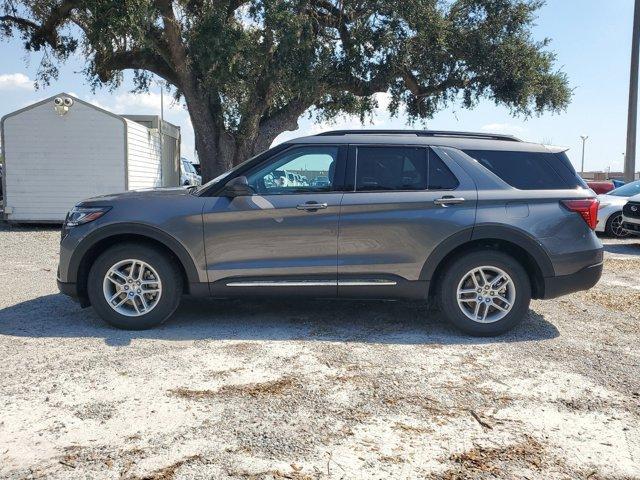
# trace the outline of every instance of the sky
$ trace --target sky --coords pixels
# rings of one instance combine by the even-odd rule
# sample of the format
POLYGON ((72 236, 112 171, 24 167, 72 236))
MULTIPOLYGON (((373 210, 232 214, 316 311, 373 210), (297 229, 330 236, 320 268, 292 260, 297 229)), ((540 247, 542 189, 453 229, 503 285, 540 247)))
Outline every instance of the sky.
MULTIPOLYGON (((437 130, 458 130, 513 134, 525 140, 569 147, 568 154, 576 169, 580 169, 582 146, 581 135, 588 135, 585 151, 585 171, 602 170, 622 171, 625 150, 633 0, 549 0, 540 11, 533 32, 536 39, 550 38, 552 42, 549 48, 557 54, 557 67, 567 74, 573 93, 572 102, 565 112, 527 118, 511 116, 508 110, 485 99, 473 111, 454 104, 427 122, 427 128, 437 130)), ((82 74, 83 62, 81 56, 75 56, 61 67, 59 79, 47 87, 36 90, 32 84, 41 56, 26 53, 18 40, 0 41, 0 116, 45 98, 65 92, 114 112, 132 114, 160 114, 160 87, 156 86, 147 94, 131 94, 130 76, 121 88, 113 92, 104 89, 93 92, 82 74)), ((402 115, 392 119, 385 110, 386 95, 379 95, 379 106, 371 122, 362 126, 357 118, 343 117, 330 124, 315 124, 303 116, 298 130, 281 134, 273 144, 292 138, 339 128, 407 128, 407 119, 402 115)), ((195 158, 192 126, 183 105, 177 104, 165 92, 165 120, 182 127, 182 155, 190 159, 195 158)))

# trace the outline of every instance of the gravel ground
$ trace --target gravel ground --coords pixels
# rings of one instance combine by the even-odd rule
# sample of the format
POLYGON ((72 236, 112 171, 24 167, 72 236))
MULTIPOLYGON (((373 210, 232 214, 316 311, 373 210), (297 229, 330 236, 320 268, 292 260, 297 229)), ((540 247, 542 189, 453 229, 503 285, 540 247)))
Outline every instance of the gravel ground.
POLYGON ((83 310, 55 290, 58 232, 51 228, 0 228, 0 478, 89 478, 164 479, 181 478, 284 479, 425 478, 571 478, 606 479, 640 478, 640 360, 637 348, 640 329, 640 241, 606 241, 605 275, 596 289, 547 302, 534 301, 527 319, 510 334, 494 339, 474 339, 460 335, 424 306, 406 303, 337 301, 273 302, 212 301, 185 298, 177 316, 161 328, 143 332, 118 331, 105 325, 91 309, 83 310))

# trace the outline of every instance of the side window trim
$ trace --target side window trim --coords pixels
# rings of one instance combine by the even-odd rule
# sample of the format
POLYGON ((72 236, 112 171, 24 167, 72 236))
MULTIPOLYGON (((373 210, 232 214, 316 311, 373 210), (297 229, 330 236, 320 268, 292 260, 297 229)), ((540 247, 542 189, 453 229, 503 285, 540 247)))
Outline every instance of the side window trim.
POLYGON ((336 165, 333 184, 331 189, 326 191, 282 192, 284 193, 272 193, 272 195, 299 195, 322 194, 332 194, 343 191, 346 163, 347 149, 348 145, 338 144, 295 144, 270 156, 259 163, 253 166, 243 174, 248 177, 272 163, 278 161, 281 157, 297 150, 304 149, 311 147, 319 147, 323 148, 330 147, 337 147, 336 165))

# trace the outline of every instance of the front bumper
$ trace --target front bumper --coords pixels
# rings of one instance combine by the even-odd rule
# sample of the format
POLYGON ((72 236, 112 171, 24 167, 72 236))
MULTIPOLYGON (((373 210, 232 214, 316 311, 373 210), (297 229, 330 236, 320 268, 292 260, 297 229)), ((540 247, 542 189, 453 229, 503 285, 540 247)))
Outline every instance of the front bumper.
POLYGON ((59 279, 57 279, 57 283, 59 291, 63 294, 68 296, 75 302, 79 303, 82 308, 90 307, 90 303, 86 297, 80 295, 77 283, 73 282, 63 282, 59 279))
POLYGON ((544 299, 550 299, 559 297, 571 293, 590 289, 597 284, 601 277, 603 269, 603 262, 586 267, 573 274, 550 277, 544 278, 544 299))
POLYGON ((59 279, 57 279, 57 283, 58 289, 61 293, 70 297, 75 301, 79 301, 79 295, 77 290, 77 286, 76 282, 72 283, 63 282, 59 279))
POLYGON ((629 233, 633 235, 640 236, 640 219, 632 218, 623 215, 623 219, 622 228, 629 233))

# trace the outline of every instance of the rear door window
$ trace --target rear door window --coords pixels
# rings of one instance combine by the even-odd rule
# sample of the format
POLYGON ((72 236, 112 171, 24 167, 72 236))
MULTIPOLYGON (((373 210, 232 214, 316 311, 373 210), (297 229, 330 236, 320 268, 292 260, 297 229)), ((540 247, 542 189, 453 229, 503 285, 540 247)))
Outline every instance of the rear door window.
POLYGON ((560 154, 536 152, 523 152, 479 150, 464 150, 466 154, 475 159, 481 164, 510 185, 518 189, 525 190, 568 189, 579 187, 584 187, 584 182, 580 179, 564 154, 560 154))
POLYGON ((356 173, 356 191, 392 191, 423 190, 427 189, 427 150, 422 147, 364 147, 357 148, 356 173))

